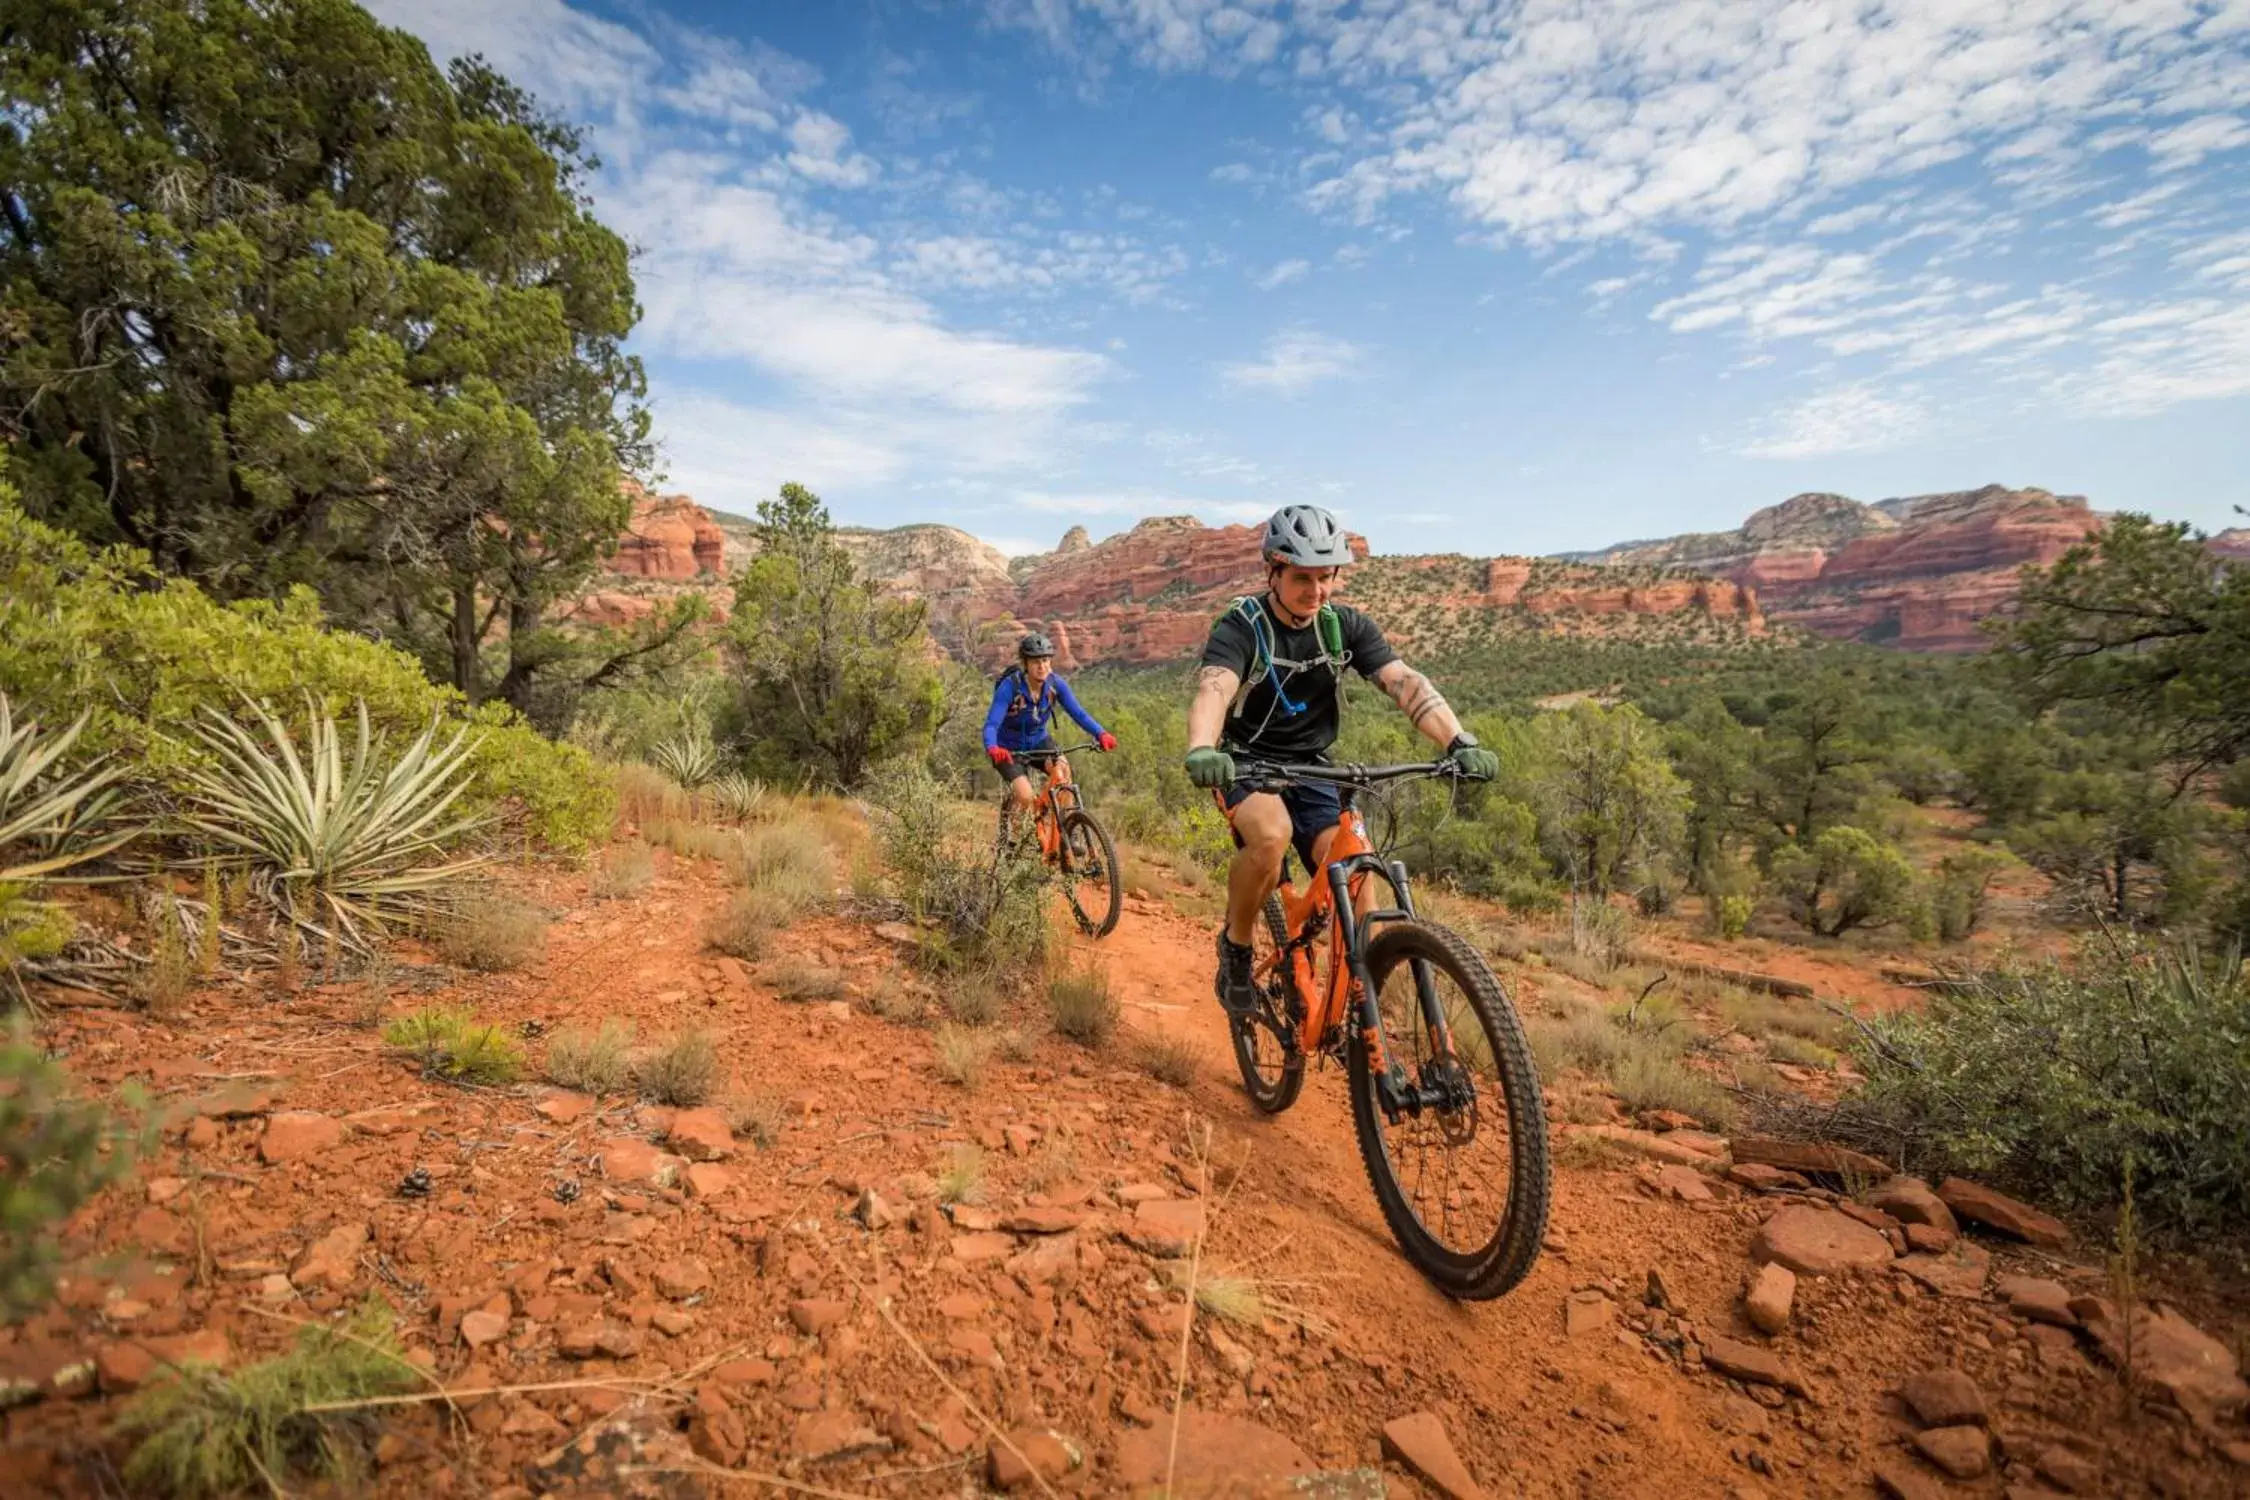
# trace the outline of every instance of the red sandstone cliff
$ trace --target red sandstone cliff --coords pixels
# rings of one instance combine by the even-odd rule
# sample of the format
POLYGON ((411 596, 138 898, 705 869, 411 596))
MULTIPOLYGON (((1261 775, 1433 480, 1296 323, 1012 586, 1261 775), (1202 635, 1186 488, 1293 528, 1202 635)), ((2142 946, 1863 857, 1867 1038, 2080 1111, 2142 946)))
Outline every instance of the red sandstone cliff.
POLYGON ((621 485, 632 500, 634 510, 609 566, 612 572, 630 577, 681 580, 724 573, 726 538, 715 519, 685 494, 655 495, 628 478, 621 485))
POLYGON ((1862 639, 1920 651, 1969 651, 1985 644, 1979 622, 2011 604, 2022 566, 2049 564, 2104 523, 2082 497, 1989 485, 1977 490, 1901 498, 1869 506, 1838 495, 1806 494, 1756 513, 1739 530, 1625 544, 1579 559, 1602 564, 1651 564, 1696 568, 1756 588, 1770 618, 1835 638, 1862 639))

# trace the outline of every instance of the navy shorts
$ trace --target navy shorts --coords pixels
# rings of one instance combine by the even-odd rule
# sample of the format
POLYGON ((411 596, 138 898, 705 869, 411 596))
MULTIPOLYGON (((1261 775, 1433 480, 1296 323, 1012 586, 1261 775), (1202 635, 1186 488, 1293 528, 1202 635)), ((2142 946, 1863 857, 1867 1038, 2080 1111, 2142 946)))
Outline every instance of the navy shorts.
MULTIPOLYGON (((1278 793, 1291 819, 1293 846, 1308 875, 1317 868, 1313 852, 1315 841, 1323 834, 1334 828, 1341 816, 1342 802, 1339 788, 1327 782, 1299 782, 1278 793)), ((1224 805, 1231 810, 1251 794, 1251 788, 1238 782, 1224 791, 1224 805)))

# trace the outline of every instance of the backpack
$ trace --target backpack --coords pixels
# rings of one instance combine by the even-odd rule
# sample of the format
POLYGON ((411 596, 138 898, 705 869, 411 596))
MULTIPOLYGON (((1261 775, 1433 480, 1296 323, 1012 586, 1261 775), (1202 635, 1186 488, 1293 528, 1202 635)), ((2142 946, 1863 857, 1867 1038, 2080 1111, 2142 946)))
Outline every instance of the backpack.
POLYGON ((1036 699, 1030 692, 1028 681, 1019 662, 1006 668, 996 680, 996 685, 1013 679, 1017 696, 1032 712, 1036 722, 1039 712, 1053 699, 1054 691, 1052 676, 1036 699))
POLYGON ((1315 618, 1315 632, 1322 654, 1319 661, 1290 661, 1276 657, 1272 627, 1260 595, 1247 595, 1236 598, 1220 618, 1237 617, 1249 624, 1254 642, 1254 658, 1230 708, 1230 718, 1238 718, 1251 692, 1262 679, 1271 683, 1279 706, 1290 718, 1304 711, 1305 706, 1289 698, 1277 669, 1287 667, 1292 674, 1324 663, 1339 684, 1351 657, 1344 645, 1340 615, 1333 604, 1322 603, 1315 618))

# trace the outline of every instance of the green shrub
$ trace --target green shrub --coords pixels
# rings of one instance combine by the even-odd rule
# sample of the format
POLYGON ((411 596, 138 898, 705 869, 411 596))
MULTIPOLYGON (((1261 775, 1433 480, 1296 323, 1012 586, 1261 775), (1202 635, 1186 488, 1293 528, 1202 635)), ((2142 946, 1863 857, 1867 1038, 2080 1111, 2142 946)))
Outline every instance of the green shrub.
POLYGON ((1793 844, 1775 853, 1772 870, 1775 885, 1782 891, 1794 919, 1817 935, 1833 937, 1853 929, 1882 927, 1911 917, 1915 906, 1915 878, 1911 865, 1899 850, 1857 827, 1837 825, 1818 832, 1809 848, 1793 844))
POLYGON ((1055 1031, 1082 1045, 1096 1049, 1106 1044, 1119 1022, 1120 1008, 1105 968, 1090 965, 1053 976, 1048 985, 1049 1010, 1055 1031))
POLYGON ((911 914, 933 925, 925 932, 917 955, 926 966, 942 970, 1025 968, 1044 960, 1049 941, 1043 872, 1037 860, 996 856, 989 841, 965 849, 952 832, 949 804, 937 782, 920 766, 908 765, 887 771, 870 789, 870 801, 880 814, 877 840, 911 914))
POLYGON ((413 736, 437 718, 473 734, 463 812, 521 820, 531 833, 562 850, 582 853, 608 836, 615 818, 615 790, 584 750, 548 741, 497 700, 471 710, 457 692, 431 684, 413 657, 361 636, 326 629, 317 596, 300 587, 282 601, 221 604, 186 581, 158 575, 145 555, 122 547, 100 552, 23 514, 0 485, 0 687, 23 711, 57 723, 87 715, 83 751, 116 757, 170 790, 183 790, 185 771, 217 765, 212 748, 194 732, 206 711, 232 715, 243 701, 292 702, 305 695, 330 715, 363 701, 378 731, 413 736))
POLYGON ((1714 934, 1723 940, 1730 941, 1740 939, 1746 932, 1755 909, 1755 898, 1740 894, 1724 894, 1710 898, 1708 903, 1709 921, 1714 934))
POLYGON ((196 1364, 170 1371, 134 1398, 120 1419, 121 1430, 138 1438, 123 1474, 135 1488, 187 1500, 212 1500, 251 1492, 284 1493, 282 1481, 300 1473, 343 1479, 356 1474, 379 1423, 378 1408, 312 1409, 397 1394, 421 1387, 424 1378, 405 1358, 395 1338, 391 1310, 371 1296, 341 1328, 305 1324, 290 1351, 227 1374, 196 1364))
POLYGON ((1603 1078, 1628 1049, 1628 1040, 1603 1012, 1574 1008, 1568 1016, 1535 1015, 1527 1021, 1527 1034, 1542 1078, 1554 1079, 1570 1068, 1603 1078))
POLYGON ((97 1192, 128 1174, 147 1137, 133 1131, 101 1104, 76 1098, 68 1073, 48 1059, 19 1014, 0 1041, 0 1322, 34 1310, 48 1293, 55 1259, 54 1228, 97 1192))
POLYGON ((1932 899, 1936 936, 1946 942, 1957 942, 1972 935, 1980 928, 1988 907, 1990 884, 2009 861, 2004 852, 1991 848, 1974 846, 1947 855, 1941 860, 1932 899))
POLYGON ((1992 969, 1931 997, 1927 1008, 1871 1021, 1878 1042, 1857 1052, 1868 1080, 1860 1097, 1937 1167, 1988 1175, 2036 1199, 2093 1213, 2117 1207, 2130 1161, 2136 1210, 2151 1227, 2179 1241, 2193 1241, 2250 1230, 2250 976, 2233 957, 2214 963, 2190 950, 2127 936, 2087 946, 2070 965, 2052 961, 1992 969))
POLYGON ((493 1085, 511 1082, 520 1075, 523 1060, 520 1046, 496 1024, 477 1022, 465 1008, 427 1007, 387 1023, 381 1034, 384 1042, 419 1059, 425 1076, 463 1083, 493 1085))
POLYGON ((717 1050, 707 1034, 693 1028, 664 1042, 636 1061, 633 1071, 641 1094, 658 1103, 678 1107, 697 1107, 710 1100, 720 1071, 717 1050))
POLYGON ((1677 1055, 1659 1046, 1638 1045, 1628 1050, 1610 1071, 1610 1087, 1622 1103, 1636 1114, 1656 1110, 1674 1110, 1691 1116, 1706 1125, 1725 1128, 1733 1119, 1733 1099, 1721 1085, 1686 1066, 1677 1055))
POLYGON ((593 1033, 577 1027, 560 1030, 550 1039, 544 1064, 547 1078, 560 1086, 599 1096, 620 1092, 631 1082, 632 1074, 630 1055, 634 1031, 631 1022, 614 1017, 604 1019, 593 1033))
POLYGON ((480 972, 498 972, 519 969, 536 960, 543 951, 548 921, 538 909, 502 894, 486 892, 465 901, 439 924, 433 938, 437 952, 451 963, 480 972))

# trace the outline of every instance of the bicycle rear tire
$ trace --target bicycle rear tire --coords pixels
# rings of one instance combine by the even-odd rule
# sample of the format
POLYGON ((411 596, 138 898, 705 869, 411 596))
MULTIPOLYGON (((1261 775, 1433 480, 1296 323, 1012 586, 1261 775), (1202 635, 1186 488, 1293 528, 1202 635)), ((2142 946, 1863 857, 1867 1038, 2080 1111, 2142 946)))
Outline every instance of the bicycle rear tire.
MULTIPOLYGON (((1373 1058, 1356 1024, 1347 1033, 1346 1057, 1355 1128, 1370 1181, 1382 1212, 1407 1258, 1440 1290, 1459 1300, 1487 1300, 1504 1294, 1525 1278, 1539 1254, 1550 1204, 1551 1166, 1544 1103, 1528 1040, 1503 987, 1477 952, 1449 929, 1414 919, 1385 925, 1367 946, 1368 976, 1378 996, 1400 965, 1427 964, 1455 988, 1465 1003, 1465 1014, 1452 1024, 1457 1037, 1472 1014, 1482 1039, 1456 1040, 1457 1054, 1476 1047, 1483 1058, 1476 1112, 1429 1112, 1437 1133, 1447 1138, 1465 1125, 1473 1144, 1480 1116, 1495 1107, 1505 1112, 1509 1177, 1506 1201, 1489 1240, 1464 1250, 1451 1248, 1427 1227, 1415 1205, 1427 1180, 1426 1149, 1411 1189, 1389 1145, 1390 1124, 1380 1107, 1373 1058)), ((1452 1196, 1462 1191, 1449 1155, 1441 1193, 1450 1220, 1452 1196)), ((1387 1044, 1397 1051, 1401 1038, 1387 1035, 1387 1044)))
POLYGON ((1058 865, 1064 880, 1066 898, 1082 931, 1098 940, 1115 929, 1122 909, 1122 886, 1115 849, 1105 829, 1090 813, 1075 807, 1064 814, 1059 825, 1058 865), (1073 849, 1090 849, 1099 863, 1099 875, 1083 874, 1073 866, 1073 849))
MULTIPOLYGON (((1260 996, 1263 1015, 1229 1020, 1230 1041, 1246 1091, 1253 1105, 1263 1113, 1277 1114, 1290 1108, 1299 1098, 1303 1085, 1305 1058, 1296 1043, 1302 1017, 1286 1002, 1289 991, 1286 979, 1278 976, 1260 996), (1281 1058, 1278 1064, 1262 1063, 1259 1054, 1261 1034, 1281 1058)), ((1282 950, 1289 939, 1280 896, 1270 894, 1262 909, 1263 923, 1277 953, 1282 950)))

